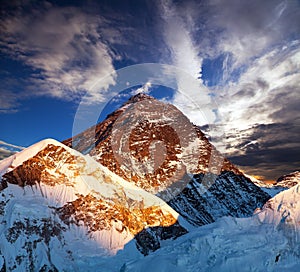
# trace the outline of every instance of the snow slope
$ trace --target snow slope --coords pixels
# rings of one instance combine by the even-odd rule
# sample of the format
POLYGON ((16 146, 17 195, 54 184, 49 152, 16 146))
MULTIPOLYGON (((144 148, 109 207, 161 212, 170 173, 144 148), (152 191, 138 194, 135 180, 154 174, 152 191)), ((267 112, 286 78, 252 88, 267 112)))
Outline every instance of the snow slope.
POLYGON ((261 222, 272 224, 283 227, 290 227, 298 231, 300 230, 300 184, 278 194, 267 202, 263 207, 262 210, 257 209, 256 214, 261 222))
POLYGON ((261 210, 257 210, 256 214, 249 218, 238 219, 230 217, 224 217, 212 224, 203 226, 179 238, 170 246, 161 249, 143 259, 126 263, 123 267, 123 271, 138 272, 157 271, 164 272, 171 271, 175 272, 214 271, 258 271, 299 272, 300 266, 300 184, 282 193, 269 200, 261 210))
MULTIPOLYGON (((0 260, 8 271, 57 271, 81 271, 89 267, 84 261, 88 259, 93 268, 94 262, 99 263, 120 251, 126 251, 123 256, 127 260, 131 255, 138 256, 155 250, 168 239, 173 239, 185 233, 186 229, 181 225, 186 223, 182 220, 178 220, 178 214, 162 200, 150 194, 112 173, 105 167, 96 162, 89 156, 84 156, 78 152, 52 139, 40 142, 5 160, 1 165, 2 180, 0 190, 0 260)), ((122 261, 121 256, 119 261, 115 263, 109 271, 122 261)))

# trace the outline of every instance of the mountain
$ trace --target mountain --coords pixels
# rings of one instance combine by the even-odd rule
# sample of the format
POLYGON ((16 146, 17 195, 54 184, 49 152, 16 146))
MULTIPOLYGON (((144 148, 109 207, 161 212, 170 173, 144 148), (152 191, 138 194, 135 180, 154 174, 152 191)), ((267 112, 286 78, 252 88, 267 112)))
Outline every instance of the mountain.
POLYGON ((278 179, 275 185, 279 187, 290 188, 300 183, 300 171, 296 171, 287 175, 285 175, 279 178, 278 179))
POLYGON ((214 223, 198 228, 179 238, 170 245, 162 248, 143 259, 134 260, 123 265, 123 272, 154 271, 159 271, 163 272, 172 271, 176 272, 183 271, 191 272, 198 271, 202 272, 210 271, 214 272, 223 271, 243 271, 247 272, 254 271, 298 272, 300 265, 300 184, 280 193, 266 203, 262 208, 257 210, 253 216, 248 218, 243 218, 223 217, 214 223))
POLYGON ((250 175, 244 174, 247 177, 257 186, 262 190, 268 194, 272 197, 273 197, 279 193, 284 190, 286 190, 286 187, 280 186, 280 185, 278 186, 272 182, 273 183, 267 183, 260 180, 250 175))
POLYGON ((126 181, 95 161, 90 156, 86 156, 54 140, 49 139, 40 142, 0 162, 0 271, 77 271, 88 270, 89 266, 95 265, 120 251, 124 253, 116 263, 109 266, 113 269, 104 271, 115 271, 114 266, 119 266, 121 261, 133 254, 134 256, 145 255, 159 248, 166 240, 176 238, 187 232, 183 225, 189 226, 175 211, 159 198, 126 181), (86 264, 83 260, 88 260, 86 264))
POLYGON ((44 140, 0 161, 0 271, 103 271, 108 272, 147 271, 240 271, 241 266, 248 271, 295 271, 299 263, 299 229, 300 216, 299 197, 300 189, 299 184, 278 194, 272 198, 241 173, 238 168, 220 154, 210 143, 198 127, 194 125, 174 106, 160 102, 146 95, 136 95, 120 108, 108 116, 106 120, 65 142, 69 146, 50 139, 44 140), (79 149, 84 155, 74 149, 79 149))
POLYGON ((5 142, 0 140, 0 160, 1 160, 23 150, 25 148, 11 144, 5 142))
POLYGON ((194 225, 201 225, 213 222, 218 218, 227 215, 238 217, 251 216, 255 209, 261 206, 271 197, 257 186, 252 183, 249 178, 245 177, 241 171, 219 153, 197 126, 193 125, 186 116, 181 113, 175 106, 163 103, 145 94, 139 94, 129 99, 124 105, 112 113, 102 122, 63 142, 68 146, 90 156, 124 179, 163 199, 190 223, 194 225))
POLYGON ((259 209, 255 212, 258 216, 260 221, 264 223, 271 223, 277 226, 284 228, 288 228, 290 231, 295 230, 300 231, 300 185, 298 184, 289 189, 282 192, 278 194, 274 197, 267 201, 261 210, 259 209))

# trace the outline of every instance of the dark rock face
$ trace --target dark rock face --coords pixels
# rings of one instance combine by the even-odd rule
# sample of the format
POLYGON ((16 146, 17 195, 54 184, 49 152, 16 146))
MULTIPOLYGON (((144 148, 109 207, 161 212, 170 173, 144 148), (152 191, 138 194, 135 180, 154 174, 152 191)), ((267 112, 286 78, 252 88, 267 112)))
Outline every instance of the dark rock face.
POLYGON ((241 173, 238 168, 220 154, 208 140, 198 127, 193 125, 177 108, 172 105, 162 103, 147 95, 140 94, 133 97, 119 109, 107 116, 106 120, 78 135, 71 139, 67 139, 64 143, 82 152, 87 151, 94 158, 113 172, 127 180, 167 201, 169 205, 190 222, 194 225, 201 225, 213 222, 219 217, 227 215, 238 217, 250 216, 257 207, 261 207, 270 197, 241 173), (141 169, 137 167, 131 167, 127 172, 126 167, 132 160, 138 164, 146 164, 151 159, 158 162, 158 166, 152 171, 145 171, 141 173, 141 169), (162 146, 153 147, 152 143, 161 142, 162 146), (121 147, 121 142, 126 142, 125 149, 121 147), (118 149, 122 149, 123 154, 118 154, 118 149), (123 160, 118 159, 118 155, 123 156, 123 160), (114 130, 120 133, 115 133, 118 137, 114 136, 114 130), (190 152, 191 147, 195 149, 190 152))
POLYGON ((193 225, 202 225, 214 222, 218 218, 223 216, 244 217, 251 216, 256 208, 261 207, 266 203, 270 196, 242 175, 236 175, 235 173, 228 171, 224 171, 220 175, 210 174, 198 174, 194 175, 192 181, 176 196, 167 203, 193 225))
POLYGON ((182 227, 181 225, 176 222, 176 223, 168 227, 152 227, 145 229, 142 230, 142 231, 135 235, 136 244, 138 249, 139 249, 142 254, 147 255, 152 252, 153 252, 161 247, 161 240, 175 239, 187 233, 187 230, 182 227))
MULTIPOLYGON (((50 255, 51 249, 50 241, 54 238, 63 241, 63 233, 65 229, 62 225, 57 222, 53 221, 49 218, 37 218, 33 220, 25 217, 24 221, 15 221, 11 227, 6 230, 4 234, 7 242, 20 248, 16 249, 18 253, 14 259, 9 253, 4 251, 7 258, 9 259, 7 261, 3 255, 2 266, 0 265, 0 271, 12 271, 17 270, 21 267, 26 268, 26 271, 58 271, 51 261, 50 256, 48 259, 41 269, 39 268, 40 256, 43 255, 50 255)), ((0 255, 0 263, 1 265, 1 253, 0 255)))

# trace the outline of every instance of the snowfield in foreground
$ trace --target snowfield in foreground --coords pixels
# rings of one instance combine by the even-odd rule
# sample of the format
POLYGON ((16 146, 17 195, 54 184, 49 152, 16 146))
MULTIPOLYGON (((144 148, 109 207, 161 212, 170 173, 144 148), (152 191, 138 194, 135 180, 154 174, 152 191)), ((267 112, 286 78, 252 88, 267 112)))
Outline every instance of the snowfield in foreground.
POLYGON ((261 271, 296 272, 300 271, 300 185, 296 185, 290 189, 280 193, 266 203, 262 210, 257 210, 255 214, 250 218, 238 219, 230 217, 224 217, 212 224, 203 226, 177 239, 172 245, 162 248, 143 259, 128 263, 123 267, 123 271, 129 272, 137 272, 141 271, 145 272, 156 271, 165 272, 169 271, 176 272, 183 271, 187 272, 202 271, 213 271, 217 272, 222 271, 261 271))

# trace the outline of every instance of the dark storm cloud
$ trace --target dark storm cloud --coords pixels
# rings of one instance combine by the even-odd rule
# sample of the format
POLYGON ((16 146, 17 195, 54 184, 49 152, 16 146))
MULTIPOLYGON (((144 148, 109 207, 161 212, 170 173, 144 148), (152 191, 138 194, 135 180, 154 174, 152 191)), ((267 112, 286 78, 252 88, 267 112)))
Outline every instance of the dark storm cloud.
POLYGON ((227 148, 235 148, 237 152, 230 155, 229 158, 236 164, 245 167, 245 169, 255 169, 250 173, 256 175, 263 176, 268 179, 276 179, 283 173, 288 173, 300 168, 300 140, 299 136, 300 132, 300 126, 294 123, 275 123, 266 125, 262 124, 242 132, 243 136, 237 144, 232 143, 227 148))
POLYGON ((281 92, 275 96, 273 100, 271 101, 270 102, 270 106, 274 105, 275 106, 279 104, 281 107, 277 109, 277 110, 270 114, 270 117, 274 120, 279 120, 283 122, 287 122, 293 120, 294 125, 295 124, 300 125, 300 116, 299 112, 300 98, 300 85, 295 85, 297 86, 285 86, 281 92))

